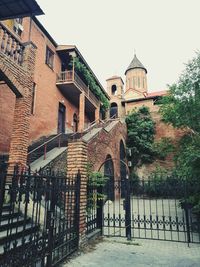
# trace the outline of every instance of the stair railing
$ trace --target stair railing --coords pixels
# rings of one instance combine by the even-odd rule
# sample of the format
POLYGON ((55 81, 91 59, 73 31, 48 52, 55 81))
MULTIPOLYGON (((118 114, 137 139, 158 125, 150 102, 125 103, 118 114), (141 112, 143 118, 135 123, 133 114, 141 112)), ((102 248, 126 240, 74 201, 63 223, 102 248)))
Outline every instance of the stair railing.
POLYGON ((58 146, 60 149, 61 145, 61 136, 65 133, 59 133, 59 134, 55 136, 49 140, 45 142, 29 152, 28 153, 28 157, 33 153, 43 147, 44 147, 44 151, 43 160, 47 159, 46 158, 47 150, 47 145, 56 139, 58 139, 58 146))

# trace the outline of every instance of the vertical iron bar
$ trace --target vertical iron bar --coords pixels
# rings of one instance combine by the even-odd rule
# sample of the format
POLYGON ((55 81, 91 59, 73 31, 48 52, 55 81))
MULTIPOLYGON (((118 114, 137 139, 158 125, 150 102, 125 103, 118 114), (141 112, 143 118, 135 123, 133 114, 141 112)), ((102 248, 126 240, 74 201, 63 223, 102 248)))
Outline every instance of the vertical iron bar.
POLYGON ((78 248, 79 242, 79 234, 80 218, 80 198, 81 182, 81 174, 80 170, 78 170, 76 183, 77 190, 76 191, 76 200, 75 198, 76 204, 76 224, 77 222, 75 229, 76 229, 77 239, 77 244, 76 244, 78 248))
POLYGON ((1 223, 1 219, 3 207, 4 200, 5 194, 5 189, 6 177, 6 173, 7 165, 6 163, 2 163, 0 166, 0 225, 1 223))
POLYGON ((102 236, 103 228, 103 198, 102 200, 103 189, 102 185, 99 187, 97 187, 97 194, 101 196, 100 198, 97 198, 97 228, 100 229, 101 233, 102 236))
POLYGON ((126 202, 125 218, 126 234, 127 240, 131 240, 131 213, 130 196, 130 182, 128 178, 128 176, 125 180, 126 189, 125 204, 126 202))

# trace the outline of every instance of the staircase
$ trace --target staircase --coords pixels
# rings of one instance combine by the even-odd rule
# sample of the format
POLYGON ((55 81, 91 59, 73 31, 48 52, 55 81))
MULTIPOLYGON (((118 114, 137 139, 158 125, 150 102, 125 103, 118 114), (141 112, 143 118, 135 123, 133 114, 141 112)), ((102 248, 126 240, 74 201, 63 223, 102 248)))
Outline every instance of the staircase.
POLYGON ((66 134, 62 133, 45 137, 36 142, 32 145, 29 148, 27 164, 30 165, 32 171, 34 171, 45 168, 49 164, 67 150, 68 140, 80 139, 80 138, 89 143, 100 131, 104 130, 107 132, 111 131, 116 125, 119 121, 119 119, 111 118, 104 121, 100 120, 92 122, 87 129, 86 129, 81 133, 66 134))
POLYGON ((34 236, 39 230, 39 226, 34 225, 34 224, 31 220, 31 218, 27 218, 25 219, 22 214, 18 211, 10 212, 11 208, 9 204, 4 204, 3 206, 3 210, 0 222, 0 258, 4 251, 4 247, 6 246, 9 248, 13 248, 13 246, 17 241, 17 246, 21 245, 23 238, 25 243, 28 243, 31 236, 34 236))

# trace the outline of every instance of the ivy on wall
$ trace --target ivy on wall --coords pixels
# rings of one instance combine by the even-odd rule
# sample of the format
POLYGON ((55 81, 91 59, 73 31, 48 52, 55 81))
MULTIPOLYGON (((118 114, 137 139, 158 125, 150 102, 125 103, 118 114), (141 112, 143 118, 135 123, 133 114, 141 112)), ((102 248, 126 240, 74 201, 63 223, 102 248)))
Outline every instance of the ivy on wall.
MULTIPOLYGON (((108 100, 105 95, 102 91, 101 89, 97 84, 93 76, 86 66, 82 63, 80 61, 77 56, 75 59, 74 57, 74 63, 75 71, 80 75, 84 77, 84 79, 88 85, 90 89, 96 96, 101 102, 102 104, 102 110, 104 110, 104 111, 108 109, 110 105, 108 100)), ((70 65, 72 66, 73 63, 71 61, 70 65)))

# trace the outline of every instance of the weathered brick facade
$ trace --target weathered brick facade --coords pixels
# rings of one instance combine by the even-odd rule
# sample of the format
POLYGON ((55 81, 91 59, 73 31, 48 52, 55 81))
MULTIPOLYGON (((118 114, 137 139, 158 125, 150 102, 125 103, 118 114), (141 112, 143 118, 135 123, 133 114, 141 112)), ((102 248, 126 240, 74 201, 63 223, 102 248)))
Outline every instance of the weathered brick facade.
POLYGON ((107 156, 110 155, 113 161, 114 167, 114 173, 115 177, 120 177, 120 141, 122 140, 125 146, 126 142, 127 132, 126 124, 119 121, 115 126, 115 127, 108 132, 105 130, 100 131, 93 139, 89 141, 88 146, 88 162, 92 164, 92 168, 96 171, 100 169, 102 165, 105 161, 107 156))
MULTIPOLYGON (((9 157, 9 161, 12 165, 17 162, 23 165, 26 164, 27 153, 29 137, 29 127, 31 110, 32 94, 33 82, 33 78, 35 59, 36 52, 35 54, 36 47, 31 43, 27 43, 25 47, 24 56, 24 60, 22 66, 21 66, 8 57, 4 52, 0 52, 0 72, 2 79, 9 87, 14 93, 14 94, 10 94, 12 104, 16 94, 16 99, 15 103, 11 138, 9 157)), ((1 129, 5 132, 5 125, 2 125, 1 129)), ((8 125, 9 132, 11 133, 10 125, 8 125)), ((13 109, 11 109, 11 113, 13 114, 13 109)), ((11 122, 12 118, 8 116, 11 122)), ((5 88, 8 90, 8 87, 5 88)), ((0 136, 3 138, 3 135, 0 136)))

